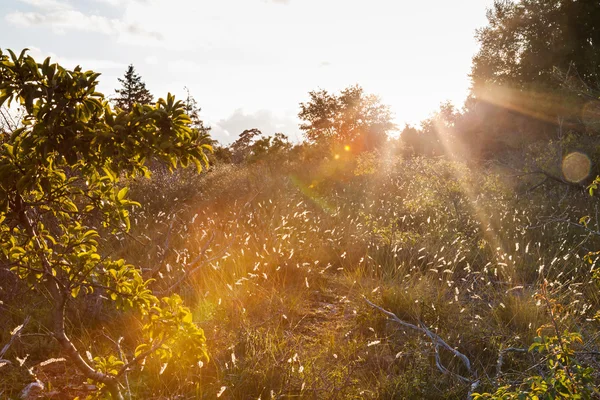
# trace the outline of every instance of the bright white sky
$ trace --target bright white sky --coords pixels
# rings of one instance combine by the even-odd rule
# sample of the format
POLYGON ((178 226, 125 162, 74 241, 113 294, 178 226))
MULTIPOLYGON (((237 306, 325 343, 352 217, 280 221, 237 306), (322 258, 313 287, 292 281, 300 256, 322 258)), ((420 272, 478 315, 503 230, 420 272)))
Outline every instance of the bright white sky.
POLYGON ((170 91, 182 97, 187 86, 202 108, 202 116, 213 128, 213 136, 225 143, 232 142, 244 129, 258 128, 268 135, 280 130, 294 139, 300 138, 297 117, 299 102, 307 100, 309 91, 320 88, 335 91, 356 83, 392 107, 398 124, 417 123, 435 111, 441 102, 450 100, 460 107, 468 91, 471 59, 477 49, 473 31, 486 24, 485 11, 491 0, 127 0, 0 0, 2 46, 18 51, 27 46, 35 58, 49 56, 68 67, 79 65, 102 73, 100 90, 109 95, 113 93, 128 64, 133 63, 154 95, 160 98, 170 91))

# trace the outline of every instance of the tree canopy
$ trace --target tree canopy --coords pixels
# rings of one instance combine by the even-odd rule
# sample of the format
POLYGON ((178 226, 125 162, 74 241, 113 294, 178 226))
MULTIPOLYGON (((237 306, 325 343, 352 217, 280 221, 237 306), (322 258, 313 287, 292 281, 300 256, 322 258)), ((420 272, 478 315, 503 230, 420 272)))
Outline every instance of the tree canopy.
POLYGON ((134 66, 130 63, 123 78, 118 78, 119 83, 121 84, 121 88, 115 91, 117 95, 115 99, 115 105, 125 111, 131 112, 134 105, 137 104, 143 105, 150 104, 153 100, 153 96, 147 88, 140 75, 136 73, 134 66))
POLYGON ((526 0, 514 1, 496 0, 493 6, 488 12, 488 25, 477 32, 477 38, 481 46, 473 61, 472 75, 475 88, 487 83, 508 84, 519 87, 534 83, 556 87, 561 83, 556 80, 556 70, 575 75, 586 84, 596 84, 600 66, 600 29, 597 24, 600 19, 600 3, 596 1, 556 0, 526 0))
POLYGON ((164 362, 172 359, 189 366, 206 357, 204 332, 192 322, 191 313, 176 295, 160 299, 154 294, 139 268, 103 253, 101 233, 111 235, 127 231, 130 226, 129 212, 137 203, 128 199, 127 179, 137 175, 150 175, 144 163, 151 157, 160 159, 173 168, 195 163, 200 170, 207 163, 206 146, 198 143, 198 132, 191 129, 184 104, 170 95, 153 105, 133 104, 130 111, 112 109, 101 93, 96 92, 99 74, 81 69, 68 70, 46 59, 41 65, 23 51, 19 56, 9 51, 0 55, 0 105, 16 102, 25 110, 19 127, 9 132, 2 132, 0 152, 0 269, 14 277, 24 287, 47 298, 46 308, 51 316, 46 329, 52 333, 65 356, 89 379, 108 390, 114 399, 122 399, 118 381, 123 374, 147 358, 156 357, 164 362), (135 310, 141 318, 143 335, 127 365, 112 354, 100 354, 86 360, 70 338, 66 322, 66 314, 76 299, 90 296, 99 292, 118 310, 135 310))
POLYGON ((286 153, 290 150, 292 146, 287 136, 282 133, 276 133, 272 136, 266 136, 258 129, 254 128, 243 131, 235 142, 231 144, 230 149, 232 157, 232 161, 238 164, 244 162, 254 162, 266 160, 271 160, 281 162, 286 153))
POLYGON ((365 94, 363 89, 358 85, 345 88, 338 94, 332 94, 325 90, 313 91, 309 93, 310 101, 300 104, 300 111, 298 115, 303 122, 300 126, 309 142, 325 142, 331 145, 339 144, 351 146, 352 150, 356 152, 373 150, 385 143, 388 133, 396 129, 395 125, 392 121, 392 114, 388 106, 382 104, 377 96, 365 94))
POLYGON ((192 96, 188 88, 185 88, 187 95, 185 102, 185 109, 187 114, 190 118, 191 122, 191 127, 198 130, 202 133, 208 135, 210 134, 211 128, 210 126, 206 126, 204 122, 200 116, 201 109, 198 104, 197 100, 192 96))

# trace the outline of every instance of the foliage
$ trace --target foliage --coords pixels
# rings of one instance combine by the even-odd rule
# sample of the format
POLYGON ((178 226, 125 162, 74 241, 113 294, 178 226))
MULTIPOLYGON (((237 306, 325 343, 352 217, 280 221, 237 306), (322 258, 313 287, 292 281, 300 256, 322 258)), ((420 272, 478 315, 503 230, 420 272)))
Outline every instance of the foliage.
MULTIPOLYGON (((593 368, 582 364, 576 357, 576 346, 584 344, 581 333, 566 330, 562 331, 559 325, 568 312, 567 306, 560 303, 550 295, 548 282, 544 281, 536 298, 547 307, 551 318, 551 322, 540 327, 537 331, 537 336, 529 348, 528 352, 537 352, 544 355, 547 373, 542 373, 530 376, 524 379, 522 383, 502 385, 493 393, 474 394, 474 399, 550 399, 561 398, 592 399, 600 395, 594 377, 595 372, 593 368), (544 335, 543 332, 550 330, 550 334, 544 335)), ((593 268, 599 252, 590 252, 584 258, 593 268)), ((588 187, 590 195, 593 195, 600 181, 598 176, 588 187)), ((593 272, 592 277, 596 282, 600 282, 597 270, 593 272)), ((590 217, 583 217, 581 221, 586 228, 590 217)), ((596 313, 594 319, 598 319, 600 314, 596 313)))
POLYGON ((153 97, 142 80, 140 75, 136 73, 134 66, 130 63, 123 78, 118 78, 119 83, 122 85, 120 89, 116 89, 116 96, 114 100, 116 106, 121 109, 127 112, 131 112, 134 108, 136 104, 145 105, 149 104, 153 101, 153 97))
POLYGON ((250 152, 250 147, 254 140, 255 141, 257 137, 261 137, 262 133, 259 129, 254 128, 252 129, 244 130, 239 136, 239 137, 230 147, 232 155, 232 161, 235 163, 241 163, 246 159, 250 152))
POLYGON ((582 399, 591 399, 600 394, 596 386, 593 375, 594 369, 581 364, 575 356, 575 346, 583 343, 581 334, 568 331, 561 332, 558 324, 559 314, 564 307, 548 296, 547 282, 543 282, 540 292, 536 297, 548 305, 552 323, 540 327, 537 331, 537 336, 529 348, 529 352, 543 354, 545 359, 548 374, 533 375, 527 378, 521 383, 514 386, 510 385, 501 386, 493 393, 474 394, 474 399, 552 399, 559 398, 582 399), (546 330, 552 331, 547 335, 542 334, 546 330))
POLYGON ((49 321, 40 320, 56 339, 65 355, 88 378, 109 391, 114 398, 121 398, 118 379, 147 357, 157 357, 165 363, 170 361, 189 366, 206 357, 204 332, 192 322, 190 310, 184 306, 178 296, 158 298, 149 287, 151 281, 143 277, 140 269, 100 251, 105 238, 130 229, 130 209, 141 206, 128 198, 127 178, 150 173, 143 163, 153 156, 174 168, 194 163, 200 171, 207 162, 205 145, 198 144, 198 132, 190 129, 190 119, 185 113, 185 105, 170 95, 153 105, 132 104, 130 111, 121 110, 113 111, 96 88, 99 74, 79 68, 69 71, 47 59, 40 65, 24 51, 18 56, 8 49, 8 54, 0 53, 0 104, 16 102, 26 110, 20 127, 9 133, 3 133, 0 161, 0 266, 30 290, 47 296, 46 308, 52 311, 49 321), (125 364, 114 355, 98 356, 93 364, 84 359, 81 352, 69 338, 66 325, 66 314, 76 301, 98 295, 119 310, 134 310, 140 317, 142 334, 129 363, 125 364))
POLYGON ((284 161, 287 154, 292 146, 287 136, 281 133, 276 133, 275 135, 262 138, 255 141, 250 147, 250 161, 255 162, 269 160, 276 163, 284 161))
MULTIPOLYGON (((87 377, 115 394, 120 380, 134 398, 481 398, 597 398, 600 375, 598 328, 598 254, 600 231, 597 200, 585 193, 588 177, 569 181, 564 163, 574 151, 589 162, 590 177, 598 173, 598 95, 594 90, 597 62, 595 22, 599 8, 594 2, 520 0, 496 2, 489 14, 489 25, 477 33, 482 47, 473 62, 473 91, 461 110, 447 102, 417 127, 406 126, 398 141, 386 137, 394 128, 389 109, 356 85, 337 93, 314 91, 299 110, 307 142, 293 146, 283 134, 267 136, 257 129, 246 129, 230 147, 217 148, 218 165, 200 176, 187 167, 169 175, 164 167, 145 180, 144 161, 157 158, 172 168, 187 163, 206 163, 202 144, 211 144, 194 98, 179 104, 170 97, 154 105, 134 106, 129 113, 111 110, 93 88, 96 77, 80 70, 64 72, 60 79, 44 78, 44 69, 62 69, 4 57, 2 82, 35 81, 22 87, 26 126, 3 128, 2 142, 10 146, 0 152, 0 187, 8 199, 1 232, 0 307, 11 312, 2 318, 15 326, 29 313, 37 323, 28 325, 33 334, 62 331, 53 321, 65 321, 76 356, 89 349, 87 377), (364 304, 365 297, 431 336, 416 333, 364 304), (56 305, 64 301, 68 307, 61 319, 56 305), (205 342, 211 345, 211 362, 206 364, 205 342), (449 346, 441 348, 433 333, 449 346), (457 353, 471 360, 468 368, 457 353)), ((17 354, 31 354, 23 365, 45 381, 43 363, 56 349, 23 335, 5 359, 18 361, 17 354)), ((22 382, 26 372, 0 365, 8 378, 0 378, 0 393, 16 394, 5 379, 22 382)), ((599 178, 588 187, 593 191, 600 185, 599 178)), ((67 385, 53 384, 63 394, 67 385)))
MULTIPOLYGON (((181 174, 177 180, 135 180, 128 196, 142 204, 131 211, 132 231, 123 238, 106 244, 137 264, 158 271, 152 289, 169 287, 201 260, 201 272, 187 279, 178 291, 206 333, 213 361, 200 368, 179 368, 171 361, 163 372, 160 359, 149 360, 142 371, 131 371, 128 375, 131 395, 141 398, 214 398, 219 394, 232 398, 292 396, 317 399, 335 392, 339 398, 411 398, 466 398, 470 385, 437 371, 432 344, 425 338, 406 332, 365 306, 361 296, 367 296, 411 323, 421 323, 468 356, 482 378, 495 375, 499 348, 527 348, 536 335, 536 328, 551 321, 533 296, 543 278, 553 286, 553 296, 569 307, 560 331, 581 332, 586 348, 575 342, 577 351, 598 349, 590 316, 599 303, 596 286, 589 283, 589 270, 596 267, 582 258, 581 242, 592 248, 599 242, 568 223, 595 211, 571 191, 559 205, 550 191, 515 202, 511 183, 493 169, 440 158, 416 157, 400 160, 364 152, 357 163, 370 173, 356 175, 356 165, 339 160, 300 159, 268 173, 261 162, 218 166, 206 175, 181 174), (567 213, 568 221, 539 227, 541 215, 567 213), (343 171, 331 173, 332 163, 343 171)), ((481 392, 531 377, 530 355, 538 365, 547 353, 506 355, 500 382, 483 380, 481 392)), ((103 337, 92 324, 82 323, 83 331, 76 337, 102 361, 122 361, 116 354, 98 349, 94 343, 103 337)), ((454 374, 464 373, 456 359, 443 352, 440 361, 454 374)), ((112 337, 132 335, 130 325, 116 321, 110 329, 112 337)), ((138 337, 125 339, 126 351, 133 353, 138 337)), ((585 366, 591 361, 576 352, 574 360, 585 366)), ((87 295, 74 300, 91 300, 87 295)), ((544 329, 544 336, 556 336, 544 329)))
POLYGON ((371 175, 376 173, 378 168, 378 161, 380 158, 380 154, 375 151, 371 152, 366 152, 362 153, 357 157, 356 162, 356 167, 354 171, 354 175, 371 175))
POLYGON ((313 91, 309 93, 310 97, 310 102, 300 104, 299 118, 304 121, 300 126, 309 142, 323 142, 331 144, 339 144, 343 146, 349 145, 353 152, 371 151, 383 145, 387 139, 387 134, 396 129, 389 108, 381 103, 377 96, 365 94, 361 86, 351 86, 336 94, 332 94, 325 90, 313 91))
POLYGON ((482 46, 473 61, 472 75, 475 86, 492 82, 496 84, 511 84, 517 87, 524 87, 534 82, 557 86, 554 74, 555 68, 564 71, 571 70, 588 85, 597 83, 600 53, 595 45, 600 41, 600 34, 595 26, 600 16, 600 5, 595 1, 543 0, 504 1, 496 0, 493 6, 488 12, 488 25, 477 32, 477 38, 482 46))
MULTIPOLYGON (((455 126, 462 116, 449 101, 440 105, 440 109, 429 118, 421 122, 420 129, 416 129, 408 125, 406 125, 400 137, 404 144, 411 149, 412 155, 429 156, 439 156, 445 154, 452 156, 457 154, 455 126)), ((464 156, 464 154, 459 155, 464 156)))
POLYGON ((272 136, 264 136, 260 130, 256 129, 249 129, 241 133, 239 137, 230 147, 232 161, 238 164, 245 162, 250 163, 269 160, 275 163, 284 161, 292 146, 287 136, 281 133, 276 133, 272 136))
POLYGON ((204 121, 200 118, 200 114, 201 110, 195 98, 190 94, 189 89, 186 88, 187 96, 185 102, 185 112, 189 117, 191 121, 191 128, 199 131, 200 137, 200 143, 207 144, 213 146, 218 142, 213 139, 211 139, 210 135, 211 127, 205 126, 204 121))

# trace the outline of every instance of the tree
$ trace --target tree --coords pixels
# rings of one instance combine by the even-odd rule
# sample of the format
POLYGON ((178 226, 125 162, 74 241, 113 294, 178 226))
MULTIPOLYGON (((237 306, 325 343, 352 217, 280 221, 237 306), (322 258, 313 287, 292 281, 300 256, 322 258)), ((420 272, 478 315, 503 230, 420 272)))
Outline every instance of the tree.
POLYGON ((460 121, 461 115, 449 101, 441 104, 439 110, 433 114, 430 118, 423 120, 419 130, 407 124, 401 133, 400 138, 407 147, 411 148, 413 153, 418 155, 433 156, 438 156, 443 154, 450 155, 456 155, 457 148, 455 126, 460 121))
MULTIPOLYGON (((478 132, 485 132, 486 136, 493 132, 493 140, 483 139, 483 141, 496 144, 503 143, 506 134, 513 137, 507 142, 532 142, 536 140, 556 138, 559 127, 566 130, 584 132, 586 128, 581 120, 581 114, 588 100, 575 93, 598 83, 600 69, 600 30, 597 22, 600 18, 600 3, 596 1, 554 0, 496 0, 493 7, 488 11, 488 25, 477 31, 476 37, 480 44, 480 51, 474 56, 471 75, 474 99, 483 105, 470 108, 478 115, 473 118, 479 121, 478 132)), ((492 153, 493 149, 481 148, 482 153, 492 153)))
POLYGON ((131 112, 135 104, 146 105, 152 103, 153 97, 149 90, 146 87, 145 83, 141 80, 141 76, 135 72, 134 66, 130 63, 123 78, 118 78, 118 80, 122 85, 121 89, 116 89, 117 97, 114 99, 115 105, 125 111, 131 112))
POLYGON ((299 126, 310 143, 325 142, 330 145, 350 146, 353 152, 370 151, 382 145, 387 139, 388 132, 395 130, 396 126, 392 121, 392 115, 388 106, 382 104, 377 96, 365 94, 362 88, 358 86, 352 86, 343 90, 338 94, 332 94, 324 90, 310 92, 310 101, 306 103, 300 103, 300 109, 299 118, 305 122, 299 126))
POLYGON ((404 128, 400 134, 400 139, 405 146, 406 149, 409 150, 409 155, 422 155, 424 152, 424 143, 422 139, 422 134, 419 130, 412 126, 405 124, 404 128))
POLYGON ((232 156, 232 161, 237 164, 241 163, 246 160, 246 159, 250 153, 250 147, 254 140, 262 135, 262 132, 258 129, 254 128, 245 130, 241 133, 236 141, 230 145, 232 156))
POLYGON ((122 109, 113 110, 96 88, 99 74, 81 69, 67 70, 47 59, 40 65, 24 51, 17 57, 11 50, 6 55, 0 51, 0 106, 17 102, 23 107, 24 114, 19 127, 8 133, 2 132, 0 155, 0 270, 11 275, 25 288, 46 298, 46 304, 49 321, 36 321, 52 333, 63 353, 77 369, 116 399, 122 399, 118 380, 131 369, 149 358, 190 367, 207 357, 204 332, 193 323, 191 312, 177 295, 159 298, 154 294, 138 268, 102 252, 103 235, 108 236, 130 229, 129 209, 140 205, 128 199, 127 179, 141 174, 147 176, 151 173, 143 163, 153 156, 174 167, 195 163, 200 171, 207 163, 206 146, 197 144, 197 132, 190 128, 191 121, 185 113, 185 105, 170 95, 154 104, 135 107, 129 112, 122 109), (130 310, 139 314, 142 335, 126 363, 114 354, 101 354, 88 361, 70 338, 65 318, 75 299, 88 297, 93 293, 100 293, 107 303, 122 311, 130 310))
POLYGON ((216 163, 223 163, 228 164, 232 163, 232 159, 233 155, 231 150, 230 148, 226 146, 216 145, 213 149, 213 158, 216 163))
POLYGON ((230 153, 230 157, 234 163, 253 162, 268 160, 276 162, 283 161, 282 156, 286 154, 292 147, 288 137, 282 133, 276 133, 272 136, 263 136, 263 133, 258 129, 254 128, 243 131, 235 142, 229 147, 230 153))
POLYGON ((198 143, 201 144, 210 146, 211 148, 217 144, 217 140, 213 139, 210 134, 211 127, 205 126, 204 122, 200 117, 201 108, 198 105, 196 100, 190 93, 189 89, 186 87, 187 96, 185 102, 185 108, 186 114, 190 117, 191 123, 191 128, 197 132, 198 138, 198 143))
POLYGON ((249 151, 248 160, 254 162, 267 160, 273 162, 280 163, 284 161, 283 157, 285 156, 292 146, 287 136, 282 133, 275 133, 275 136, 269 136, 258 139, 251 145, 249 147, 249 151))
POLYGON ((596 1, 556 0, 520 0, 516 1, 496 0, 492 9, 488 10, 488 25, 477 31, 477 38, 481 46, 473 61, 472 76, 475 87, 488 83, 507 84, 518 87, 523 87, 532 83, 539 83, 553 87, 561 85, 555 78, 555 70, 568 71, 578 76, 587 85, 597 83, 600 64, 600 30, 597 25, 600 18, 600 3, 596 1))
MULTIPOLYGON (((185 109, 187 114, 191 120, 191 127, 198 130, 203 137, 210 137, 211 127, 205 126, 204 122, 200 117, 201 108, 199 107, 197 102, 193 96, 190 93, 189 89, 186 87, 187 96, 185 102, 185 109)), ((212 143, 206 143, 209 144, 214 144, 212 143)))

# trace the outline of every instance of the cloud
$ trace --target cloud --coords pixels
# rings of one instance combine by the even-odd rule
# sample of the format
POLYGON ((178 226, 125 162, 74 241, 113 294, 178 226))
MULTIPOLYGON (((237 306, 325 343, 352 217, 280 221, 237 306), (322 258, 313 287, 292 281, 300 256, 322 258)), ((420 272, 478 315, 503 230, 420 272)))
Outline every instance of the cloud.
POLYGON ((71 5, 63 2, 59 0, 19 0, 23 3, 30 5, 34 7, 48 10, 52 10, 71 9, 71 5))
POLYGON ((66 68, 73 68, 78 65, 82 67, 85 70, 123 70, 128 66, 124 63, 118 62, 112 60, 102 59, 84 59, 86 58, 77 59, 61 57, 53 53, 44 51, 36 47, 30 46, 28 55, 30 55, 39 62, 45 58, 50 57, 52 62, 55 62, 66 68))
POLYGON ((73 30, 95 32, 106 34, 114 34, 119 30, 120 21, 115 19, 109 19, 104 17, 93 15, 87 15, 75 10, 63 10, 59 11, 51 11, 47 13, 31 12, 23 12, 19 11, 7 14, 6 19, 8 22, 18 26, 26 27, 44 25, 49 26, 54 30, 61 33, 67 30, 73 30))
POLYGON ((106 4, 114 7, 121 6, 125 3, 124 1, 120 0, 93 0, 96 1, 96 2, 106 4))
MULTIPOLYGON (((144 4, 148 4, 151 0, 94 0, 95 2, 102 3, 115 7, 122 7, 126 6, 130 3, 135 3, 135 2, 144 4)), ((21 0, 24 1, 29 1, 27 0, 21 0)), ((30 0, 33 1, 37 1, 35 0, 30 0)))
POLYGON ((253 113, 246 113, 241 109, 237 109, 228 117, 215 122, 209 121, 212 128, 212 136, 220 142, 224 144, 228 144, 236 140, 241 132, 247 129, 257 128, 267 135, 271 135, 280 132, 286 134, 292 141, 296 141, 300 139, 300 135, 297 121, 293 118, 289 116, 276 116, 271 111, 265 110, 260 110, 253 113))
POLYGON ((300 38, 299 30, 295 26, 297 20, 289 9, 284 0, 227 0, 209 1, 187 0, 154 0, 143 3, 138 0, 123 0, 124 6, 120 7, 123 11, 122 19, 129 22, 137 22, 140 26, 160 32, 164 35, 164 41, 139 42, 135 45, 164 47, 170 51, 184 51, 188 54, 192 51, 204 52, 219 49, 228 49, 229 53, 240 56, 244 55, 253 59, 281 57, 287 52, 285 45, 290 42, 283 39, 290 33, 300 38))
POLYGON ((17 11, 10 13, 5 16, 5 20, 13 25, 22 27, 41 26, 45 26, 50 27, 55 33, 64 33, 68 31, 73 31, 90 32, 119 37, 125 35, 143 37, 161 41, 164 37, 160 33, 142 28, 139 24, 133 23, 126 23, 122 20, 114 18, 108 18, 100 15, 90 14, 86 14, 71 7, 71 5, 57 0, 20 0, 38 9, 39 10, 29 12, 17 11))
POLYGON ((164 39, 164 37, 162 33, 154 31, 150 31, 146 30, 137 24, 127 24, 123 26, 126 32, 135 36, 146 37, 152 38, 160 41, 164 39))

